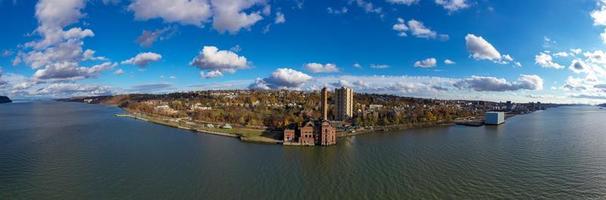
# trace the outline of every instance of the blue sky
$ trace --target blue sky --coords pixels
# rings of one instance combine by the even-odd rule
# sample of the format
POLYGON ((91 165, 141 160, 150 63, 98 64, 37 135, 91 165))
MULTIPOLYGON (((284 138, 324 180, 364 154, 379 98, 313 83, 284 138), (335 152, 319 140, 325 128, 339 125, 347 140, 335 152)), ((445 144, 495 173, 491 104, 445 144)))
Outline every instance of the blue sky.
POLYGON ((0 26, 5 27, 0 34, 0 94, 16 97, 60 97, 82 95, 98 95, 143 92, 157 93, 206 89, 280 89, 313 90, 325 86, 331 87, 348 86, 357 91, 445 99, 465 99, 598 103, 606 100, 606 53, 602 52, 605 42, 601 35, 606 29, 606 3, 600 0, 517 1, 469 0, 351 0, 336 1, 284 0, 280 1, 260 0, 46 0, 37 1, 0 0, 0 26))

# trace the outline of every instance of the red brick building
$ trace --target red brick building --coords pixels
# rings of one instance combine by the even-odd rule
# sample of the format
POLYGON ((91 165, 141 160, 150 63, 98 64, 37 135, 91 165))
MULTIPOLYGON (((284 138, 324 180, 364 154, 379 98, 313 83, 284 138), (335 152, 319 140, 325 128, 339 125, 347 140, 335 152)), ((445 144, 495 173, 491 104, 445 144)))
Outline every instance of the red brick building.
POLYGON ((313 122, 311 121, 309 121, 305 123, 303 127, 300 127, 299 132, 300 132, 299 141, 302 145, 315 145, 315 133, 314 135, 315 130, 316 130, 313 122))
POLYGON ((336 129, 331 125, 329 121, 313 122, 315 121, 307 121, 301 128, 300 126, 296 132, 294 129, 285 129, 284 131, 283 140, 285 144, 290 144, 297 143, 301 145, 310 145, 308 146, 318 145, 327 146, 336 144, 336 129))
POLYGON ((317 139, 316 140, 319 145, 325 146, 332 145, 336 144, 336 129, 327 121, 322 121, 318 127, 319 130, 316 131, 316 135, 317 139))
POLYGON ((286 129, 284 130, 284 134, 283 141, 286 143, 292 143, 297 142, 295 136, 295 130, 291 129, 286 129))

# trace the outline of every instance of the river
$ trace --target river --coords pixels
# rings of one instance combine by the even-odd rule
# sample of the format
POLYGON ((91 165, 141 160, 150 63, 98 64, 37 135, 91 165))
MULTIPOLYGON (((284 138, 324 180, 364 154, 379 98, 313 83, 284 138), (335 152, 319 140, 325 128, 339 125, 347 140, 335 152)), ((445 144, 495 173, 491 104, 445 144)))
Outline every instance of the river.
POLYGON ((0 105, 0 199, 313 199, 479 199, 510 198, 581 199, 606 197, 606 110, 589 106, 561 107, 513 117, 501 126, 468 127, 462 126, 416 129, 393 132, 362 135, 340 139, 337 145, 329 147, 285 147, 278 145, 246 143, 233 138, 191 132, 112 115, 123 112, 117 107, 60 102, 22 102, 0 105))

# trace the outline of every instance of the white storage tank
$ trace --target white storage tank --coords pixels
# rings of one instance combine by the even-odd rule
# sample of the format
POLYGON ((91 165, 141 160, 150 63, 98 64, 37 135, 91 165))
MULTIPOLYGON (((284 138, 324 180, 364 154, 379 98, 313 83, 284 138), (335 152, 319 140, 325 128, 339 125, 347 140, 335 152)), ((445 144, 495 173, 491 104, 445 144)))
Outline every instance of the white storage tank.
POLYGON ((486 112, 485 115, 485 124, 490 125, 497 125, 501 124, 505 122, 505 113, 503 112, 486 112))

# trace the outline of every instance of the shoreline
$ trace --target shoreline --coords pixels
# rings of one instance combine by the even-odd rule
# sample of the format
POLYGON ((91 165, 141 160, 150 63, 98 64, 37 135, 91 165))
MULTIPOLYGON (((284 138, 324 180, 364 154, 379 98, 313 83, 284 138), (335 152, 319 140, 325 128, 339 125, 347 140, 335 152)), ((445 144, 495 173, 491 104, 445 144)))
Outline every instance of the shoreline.
MULTIPOLYGON (((169 118, 160 116, 156 117, 145 114, 138 113, 123 109, 121 109, 127 113, 123 114, 113 114, 117 117, 125 117, 174 128, 191 131, 197 133, 214 135, 227 137, 236 138, 243 142, 267 144, 274 144, 286 146, 308 146, 295 143, 285 143, 281 140, 274 139, 263 135, 268 130, 257 129, 246 127, 226 129, 222 128, 209 128, 195 122, 181 118, 169 118)), ((459 123, 457 119, 449 121, 427 122, 423 122, 415 124, 404 124, 384 126, 375 126, 368 129, 356 130, 352 132, 337 132, 337 138, 341 138, 374 133, 401 131, 410 129, 425 128, 448 127, 457 125, 475 127, 486 126, 482 123, 480 126, 474 125, 470 125, 463 123, 459 123)), ((532 113, 532 111, 527 113, 508 113, 506 119, 520 115, 532 113)))
MULTIPOLYGON (((196 133, 207 134, 234 138, 238 138, 240 141, 252 143, 273 144, 288 146, 307 146, 305 145, 290 143, 284 143, 283 141, 259 135, 253 136, 248 136, 242 133, 238 133, 240 130, 245 129, 251 130, 253 128, 238 128, 228 129, 214 128, 215 130, 210 130, 207 128, 203 128, 202 125, 196 123, 188 120, 167 118, 163 117, 156 117, 138 113, 134 113, 124 109, 123 110, 127 113, 123 114, 113 114, 117 117, 121 117, 130 118, 178 129, 192 131, 196 133), (216 131, 218 130, 230 130, 235 133, 216 131)), ((336 137, 341 138, 373 133, 400 131, 409 129, 422 128, 445 127, 456 125, 454 122, 426 122, 419 124, 409 124, 385 126, 375 126, 370 129, 358 130, 354 132, 338 132, 336 137)), ((256 129, 256 131, 261 132, 266 130, 256 129)))

